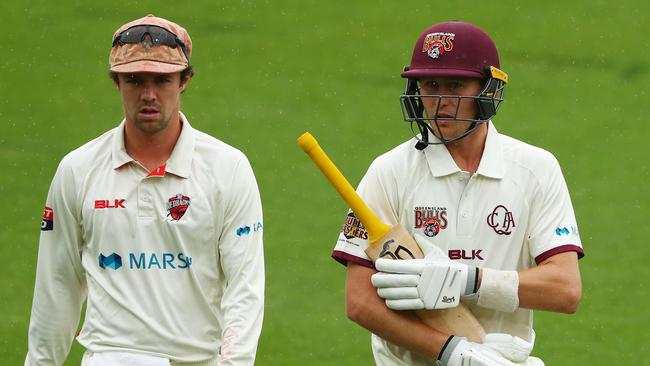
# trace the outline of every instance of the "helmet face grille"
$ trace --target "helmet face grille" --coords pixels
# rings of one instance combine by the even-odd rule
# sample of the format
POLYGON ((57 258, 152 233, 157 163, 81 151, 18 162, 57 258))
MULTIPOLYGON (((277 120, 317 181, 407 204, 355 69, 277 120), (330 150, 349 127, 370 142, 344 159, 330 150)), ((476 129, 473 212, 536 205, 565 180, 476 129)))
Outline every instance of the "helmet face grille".
POLYGON ((410 124, 411 130, 421 144, 443 144, 456 141, 468 135, 482 124, 487 122, 495 115, 504 99, 505 87, 505 82, 501 80, 490 77, 487 81, 482 91, 475 96, 441 95, 422 95, 415 79, 408 79, 406 89, 400 97, 400 103, 403 115, 404 121, 410 124), (437 108, 441 106, 440 99, 456 99, 456 109, 453 116, 445 117, 437 117, 437 110, 430 117, 425 111, 423 99, 435 99, 437 108), (470 126, 466 132, 459 136, 449 138, 445 137, 438 125, 438 121, 471 122, 470 126), (477 115, 473 118, 462 118, 458 116, 462 100, 473 100, 477 107, 477 115), (440 141, 429 141, 428 132, 433 133, 440 141))

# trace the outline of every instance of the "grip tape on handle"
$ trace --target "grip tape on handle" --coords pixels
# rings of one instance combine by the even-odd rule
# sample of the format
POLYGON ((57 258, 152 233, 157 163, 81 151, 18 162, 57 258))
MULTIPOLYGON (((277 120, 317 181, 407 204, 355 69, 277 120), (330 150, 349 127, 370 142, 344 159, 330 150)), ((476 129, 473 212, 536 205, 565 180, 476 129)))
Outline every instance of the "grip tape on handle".
POLYGON ((371 243, 375 242, 386 234, 390 230, 390 226, 382 222, 363 201, 340 171, 334 164, 320 146, 315 138, 307 131, 297 139, 300 146, 310 157, 326 177, 359 219, 367 230, 369 235, 369 239, 371 243))

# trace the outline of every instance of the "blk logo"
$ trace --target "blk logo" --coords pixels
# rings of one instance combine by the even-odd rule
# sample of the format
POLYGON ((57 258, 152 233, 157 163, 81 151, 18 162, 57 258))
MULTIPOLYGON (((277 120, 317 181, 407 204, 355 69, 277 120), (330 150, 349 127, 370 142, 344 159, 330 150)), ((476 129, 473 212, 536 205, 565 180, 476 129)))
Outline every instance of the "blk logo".
POLYGON ((125 208, 125 199, 116 199, 112 200, 95 200, 94 208, 97 209, 110 209, 121 208, 125 208))
POLYGON ((512 233, 511 228, 514 228, 516 225, 512 213, 506 207, 502 205, 497 205, 494 209, 487 217, 487 223, 497 234, 502 235, 509 235, 512 233))
POLYGON ((121 256, 115 253, 112 253, 112 254, 108 256, 104 256, 104 255, 100 253, 99 258, 99 265, 102 269, 111 268, 115 270, 119 269, 122 265, 122 261, 121 256))
POLYGON ((449 249, 448 252, 448 257, 453 260, 465 259, 466 260, 472 260, 476 259, 483 260, 485 259, 481 256, 482 249, 472 249, 470 253, 463 249, 449 249))

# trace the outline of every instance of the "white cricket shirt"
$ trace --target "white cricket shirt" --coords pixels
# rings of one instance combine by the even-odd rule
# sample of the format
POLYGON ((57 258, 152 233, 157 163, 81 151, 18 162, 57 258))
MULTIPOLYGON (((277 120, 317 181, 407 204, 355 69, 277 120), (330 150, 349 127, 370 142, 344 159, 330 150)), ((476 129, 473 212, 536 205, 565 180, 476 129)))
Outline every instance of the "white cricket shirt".
POLYGON ((256 181, 249 163, 242 152, 210 136, 192 128, 183 114, 181 134, 167 163, 150 173, 126 153, 124 145, 124 120, 119 126, 70 153, 61 161, 49 190, 40 239, 36 281, 29 332, 29 349, 26 365, 62 365, 68 353, 78 325, 81 307, 87 294, 85 321, 77 340, 91 352, 119 350, 145 353, 182 362, 195 362, 218 358, 221 365, 252 365, 254 360, 263 317, 264 271, 262 240, 262 209, 256 181))
MULTIPOLYGON (((370 166, 357 191, 370 208, 384 221, 392 225, 400 223, 412 234, 419 233, 426 236, 453 259, 469 265, 502 270, 522 270, 562 252, 574 251, 582 258, 583 252, 576 221, 568 190, 558 163, 551 153, 498 133, 490 121, 484 152, 476 174, 472 175, 459 169, 444 145, 432 145, 421 151, 414 149, 416 140, 412 139, 377 158, 370 166)), ((518 309, 512 314, 479 307, 470 303, 469 307, 488 333, 497 332, 506 333, 529 339, 532 326, 532 310, 518 309)), ((364 251, 369 244, 367 233, 354 214, 348 213, 332 256, 341 263, 352 262, 374 268, 364 251)), ((417 361, 418 357, 373 335, 373 351, 377 360, 400 360, 412 364, 430 364, 431 360, 417 361)))

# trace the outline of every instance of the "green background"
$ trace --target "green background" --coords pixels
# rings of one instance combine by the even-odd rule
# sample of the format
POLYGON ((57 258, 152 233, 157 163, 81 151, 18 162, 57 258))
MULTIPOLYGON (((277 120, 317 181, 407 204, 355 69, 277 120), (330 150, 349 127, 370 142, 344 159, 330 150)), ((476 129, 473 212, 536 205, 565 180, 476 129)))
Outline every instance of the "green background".
MULTIPOLYGON (((71 150, 116 125, 122 119, 120 97, 107 76, 107 62, 112 32, 122 24, 151 12, 183 24, 192 34, 196 74, 183 98, 182 108, 194 126, 242 149, 250 159, 259 181, 265 212, 265 250, 267 267, 266 314, 256 362, 260 365, 372 365, 368 333, 347 319, 344 308, 344 269, 329 257, 347 208, 294 141, 303 131, 310 130, 355 186, 374 157, 411 137, 399 108, 398 97, 404 86, 398 72, 409 62, 413 44, 422 30, 436 22, 457 18, 476 23, 491 33, 500 51, 502 68, 510 74, 505 103, 494 121, 500 131, 552 151, 560 161, 571 192, 586 253, 581 263, 584 297, 576 315, 536 312, 537 353, 550 365, 650 365, 640 351, 648 341, 649 270, 645 263, 648 228, 648 138, 647 103, 650 80, 648 3, 641 1, 567 1, 549 3, 510 1, 478 2, 404 1, 146 1, 130 2, 42 1, 2 3, 0 76, 0 192, 4 203, 0 212, 0 279, 0 360, 3 365, 21 365, 26 351, 40 221, 48 186, 59 160, 71 150)), ((76 342, 65 365, 78 365, 83 350, 76 342)))

